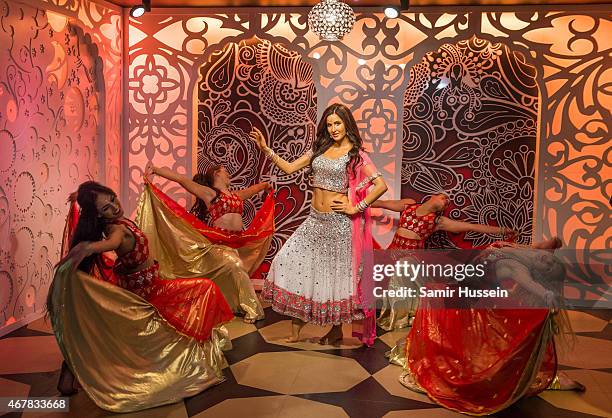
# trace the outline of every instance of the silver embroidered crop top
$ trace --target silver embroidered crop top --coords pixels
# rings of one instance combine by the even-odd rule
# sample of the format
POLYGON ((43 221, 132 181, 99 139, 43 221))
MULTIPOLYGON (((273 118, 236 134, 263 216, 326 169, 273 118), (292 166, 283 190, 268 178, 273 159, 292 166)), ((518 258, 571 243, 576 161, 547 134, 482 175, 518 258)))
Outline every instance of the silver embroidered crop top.
POLYGON ((337 159, 330 159, 322 155, 318 156, 312 161, 313 177, 312 187, 319 188, 340 193, 348 193, 348 177, 346 168, 349 158, 348 153, 337 159))

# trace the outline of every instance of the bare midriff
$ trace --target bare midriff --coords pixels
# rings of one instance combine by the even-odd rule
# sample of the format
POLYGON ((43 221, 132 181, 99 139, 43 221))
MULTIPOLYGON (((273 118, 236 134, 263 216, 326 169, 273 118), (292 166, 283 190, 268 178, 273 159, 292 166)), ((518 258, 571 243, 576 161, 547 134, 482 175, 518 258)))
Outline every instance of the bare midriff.
POLYGON ((226 213, 215 221, 213 225, 218 228, 220 228, 231 231, 243 231, 243 224, 242 215, 237 213, 226 213))
POLYGON ((347 194, 331 191, 319 188, 313 188, 313 196, 311 204, 314 209, 320 212, 333 212, 331 206, 335 200, 337 201, 341 201, 345 203, 349 203, 349 200, 347 194))
POLYGON ((395 233, 404 238, 412 239, 421 240, 421 237, 413 231, 410 230, 405 228, 398 228, 395 233))

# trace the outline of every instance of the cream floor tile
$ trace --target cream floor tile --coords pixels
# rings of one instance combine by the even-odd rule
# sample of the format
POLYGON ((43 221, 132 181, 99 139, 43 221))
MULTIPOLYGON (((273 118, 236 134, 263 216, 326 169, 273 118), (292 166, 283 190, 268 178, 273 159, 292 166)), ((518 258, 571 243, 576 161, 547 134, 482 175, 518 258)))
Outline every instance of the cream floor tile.
POLYGON ((322 353, 302 351, 284 352, 259 353, 235 364, 230 367, 238 383, 244 385, 285 394, 292 394, 342 392, 347 390, 369 377, 369 373, 358 364, 355 360, 322 353))
POLYGON ((612 368, 612 341, 582 336, 576 336, 575 346, 569 348, 562 344, 557 344, 557 351, 560 364, 585 369, 599 369, 612 368))
POLYGON ((606 417, 612 417, 612 411, 610 408, 610 400, 606 393, 588 389, 583 393, 567 391, 545 391, 538 395, 540 397, 556 407, 583 413, 606 417))
POLYGON ((337 418, 349 418, 343 408, 336 406, 291 396, 286 396, 279 414, 278 418, 297 418, 314 417, 337 418))
POLYGON ((242 398, 226 400, 190 418, 246 417, 253 418, 297 418, 314 417, 337 418, 347 418, 348 416, 342 408, 335 406, 295 397, 283 395, 284 396, 271 396, 251 398, 242 398))
POLYGON ((568 311, 567 313, 569 317, 571 324, 573 332, 600 332, 607 326, 608 322, 595 316, 591 315, 586 312, 568 311))
POLYGON ((291 320, 284 320, 262 328, 258 330, 266 342, 279 345, 313 351, 335 349, 353 349, 361 347, 361 343, 358 339, 351 336, 352 330, 350 323, 343 325, 343 332, 344 338, 339 346, 324 345, 318 344, 319 339, 332 327, 322 327, 310 324, 306 324, 302 329, 300 335, 300 341, 296 343, 288 343, 284 341, 291 333, 291 320))
POLYGON ((399 377, 402 372, 402 368, 394 365, 389 365, 373 375, 374 379, 379 383, 392 395, 398 396, 409 399, 426 403, 435 404, 427 395, 415 392, 402 385, 399 381, 399 377))
POLYGON ((231 322, 225 324, 225 327, 228 329, 230 337, 233 340, 240 337, 252 332, 256 332, 257 328, 252 324, 248 324, 244 322, 242 318, 235 317, 231 322))
POLYGON ((219 403, 191 417, 192 418, 215 418, 224 417, 229 418, 233 417, 258 418, 278 418, 286 396, 265 396, 263 397, 243 398, 229 399, 219 403))
POLYGON ((409 332, 411 328, 407 328, 399 330, 388 332, 378 338, 391 348, 394 347, 399 339, 405 339, 409 332))
POLYGON ((36 337, 19 337, 7 338, 0 340, 0 353, 2 353, 0 360, 0 374, 16 374, 54 371, 59 369, 63 358, 57 344, 54 336, 40 336, 36 337))
POLYGON ((27 396, 30 390, 30 386, 22 383, 6 379, 0 377, 0 397, 23 398, 27 396))

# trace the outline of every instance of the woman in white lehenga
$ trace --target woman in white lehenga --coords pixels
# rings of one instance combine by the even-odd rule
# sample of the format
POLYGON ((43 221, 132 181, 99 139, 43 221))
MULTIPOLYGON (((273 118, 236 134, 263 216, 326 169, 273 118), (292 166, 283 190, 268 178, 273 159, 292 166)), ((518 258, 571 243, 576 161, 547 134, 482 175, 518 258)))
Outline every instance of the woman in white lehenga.
MULTIPOLYGON (((373 310, 366 306, 361 280, 363 261, 371 249, 371 242, 368 207, 386 192, 387 186, 362 148, 362 141, 354 118, 348 108, 341 104, 333 104, 325 110, 317 128, 317 135, 312 150, 290 163, 280 157, 269 147, 263 134, 255 128, 249 135, 281 170, 288 174, 310 166, 313 177, 313 194, 311 211, 308 217, 286 242, 275 258, 264 283, 263 298, 270 303, 275 311, 292 317, 292 332, 287 342, 298 342, 301 329, 307 321, 322 326, 333 325, 331 330, 320 340, 320 344, 335 344, 343 339, 341 324, 362 320, 369 322, 373 319, 373 310), (371 191, 367 191, 370 185, 374 186, 371 191)), ((364 343, 371 345, 375 337, 375 327, 364 325, 365 331, 360 334, 364 343)))

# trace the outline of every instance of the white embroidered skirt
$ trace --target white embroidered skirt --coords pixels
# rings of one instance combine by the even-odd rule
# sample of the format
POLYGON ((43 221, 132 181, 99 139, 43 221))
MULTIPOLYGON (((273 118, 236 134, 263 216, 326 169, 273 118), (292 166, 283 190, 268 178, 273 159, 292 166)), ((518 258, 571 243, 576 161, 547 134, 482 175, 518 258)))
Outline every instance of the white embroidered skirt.
POLYGON ((352 221, 347 215, 331 212, 321 213, 312 208, 309 216, 286 242, 274 259, 264 284, 263 299, 272 304, 272 308, 277 312, 320 325, 348 323, 364 317, 356 298, 353 281, 352 254, 352 221))

